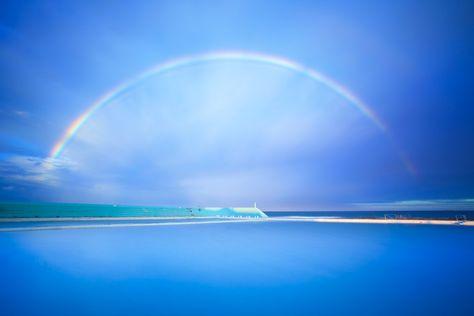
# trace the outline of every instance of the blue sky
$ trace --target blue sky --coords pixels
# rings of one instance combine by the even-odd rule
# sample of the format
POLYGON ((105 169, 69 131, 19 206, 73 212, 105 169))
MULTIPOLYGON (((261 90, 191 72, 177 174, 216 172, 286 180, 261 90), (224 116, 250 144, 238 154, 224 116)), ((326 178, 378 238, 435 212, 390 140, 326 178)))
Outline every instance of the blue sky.
POLYGON ((12 201, 48 201, 170 205, 251 205, 255 200, 265 209, 474 208, 474 96, 472 89, 474 82, 474 5, 468 1, 136 1, 2 1, 0 14, 0 199, 12 201), (111 101, 88 120, 69 143, 60 157, 48 158, 50 150, 71 123, 104 93, 154 65, 180 57, 218 51, 242 51, 278 56, 318 71, 340 83, 365 102, 386 124, 388 132, 381 131, 373 122, 331 89, 287 69, 243 61, 206 63, 181 68, 140 82, 124 96, 111 101), (417 172, 410 172, 402 162, 401 155, 413 165, 417 172))

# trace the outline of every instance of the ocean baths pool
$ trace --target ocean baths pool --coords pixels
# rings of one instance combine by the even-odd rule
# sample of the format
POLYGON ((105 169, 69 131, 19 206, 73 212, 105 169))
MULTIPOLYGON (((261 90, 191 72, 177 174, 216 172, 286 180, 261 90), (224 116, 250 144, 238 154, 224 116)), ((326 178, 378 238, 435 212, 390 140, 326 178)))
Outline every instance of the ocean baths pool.
POLYGON ((457 226, 347 224, 300 222, 243 221, 239 222, 195 225, 143 226, 31 231, 0 232, 0 281, 0 307, 3 315, 129 315, 133 314, 160 315, 241 315, 245 314, 306 315, 362 314, 367 315, 473 315, 474 307, 471 297, 474 290, 474 277, 472 271, 474 264, 474 228, 457 226))

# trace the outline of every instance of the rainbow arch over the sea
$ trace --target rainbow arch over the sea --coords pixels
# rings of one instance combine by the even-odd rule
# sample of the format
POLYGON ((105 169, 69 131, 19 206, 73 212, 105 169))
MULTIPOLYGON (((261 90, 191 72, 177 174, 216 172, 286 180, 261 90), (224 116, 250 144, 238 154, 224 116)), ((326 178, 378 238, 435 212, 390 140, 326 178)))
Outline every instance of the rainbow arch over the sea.
MULTIPOLYGON (((100 97, 93 103, 79 116, 71 123, 54 145, 49 154, 49 158, 56 158, 60 156, 65 147, 70 141, 81 127, 94 113, 113 99, 124 93, 145 79, 157 75, 180 68, 203 63, 218 61, 241 61, 272 65, 294 71, 309 78, 325 85, 344 98, 358 109, 386 134, 388 132, 386 126, 373 110, 347 88, 341 84, 318 71, 291 60, 282 57, 252 52, 245 52, 223 51, 187 56, 170 60, 156 65, 148 69, 136 76, 111 89, 100 97)), ((408 170, 412 172, 414 169, 411 163, 403 155, 399 153, 408 170)))

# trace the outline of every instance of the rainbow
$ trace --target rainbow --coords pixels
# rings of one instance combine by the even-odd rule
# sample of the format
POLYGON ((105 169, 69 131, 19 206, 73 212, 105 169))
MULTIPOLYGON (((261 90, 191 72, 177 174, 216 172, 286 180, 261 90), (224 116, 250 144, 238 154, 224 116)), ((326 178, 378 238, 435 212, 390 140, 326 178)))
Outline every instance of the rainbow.
MULTIPOLYGON (((58 158, 61 154, 66 146, 80 129, 94 113, 115 98, 126 92, 147 78, 165 73, 180 68, 187 67, 192 65, 218 61, 239 61, 252 62, 270 65, 294 71, 311 79, 323 84, 348 101, 367 117, 379 128, 385 133, 388 133, 386 125, 382 121, 366 104, 348 89, 341 84, 325 75, 315 70, 288 59, 281 57, 258 53, 246 52, 215 52, 197 55, 192 55, 170 60, 156 65, 148 69, 136 76, 111 89, 100 97, 94 102, 79 116, 72 122, 54 145, 49 154, 49 158, 58 158)), ((407 159, 402 157, 405 164, 410 171, 413 166, 407 164, 407 159)))

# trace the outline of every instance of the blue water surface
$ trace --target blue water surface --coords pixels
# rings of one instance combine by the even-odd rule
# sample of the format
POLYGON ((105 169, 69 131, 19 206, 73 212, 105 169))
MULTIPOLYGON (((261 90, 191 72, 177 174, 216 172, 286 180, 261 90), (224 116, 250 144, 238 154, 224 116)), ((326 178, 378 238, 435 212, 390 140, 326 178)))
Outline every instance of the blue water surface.
POLYGON ((0 232, 0 315, 323 315, 474 315, 474 272, 474 228, 459 226, 345 224, 297 222, 258 222, 254 223, 229 223, 201 225, 9 232, 0 232))
POLYGON ((271 217, 294 216, 317 217, 329 217, 352 218, 394 218, 417 219, 430 219, 453 220, 474 220, 474 211, 411 211, 407 210, 403 211, 398 211, 395 210, 391 211, 265 211, 266 214, 271 217))

